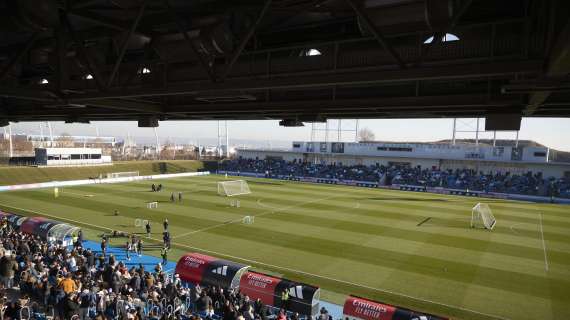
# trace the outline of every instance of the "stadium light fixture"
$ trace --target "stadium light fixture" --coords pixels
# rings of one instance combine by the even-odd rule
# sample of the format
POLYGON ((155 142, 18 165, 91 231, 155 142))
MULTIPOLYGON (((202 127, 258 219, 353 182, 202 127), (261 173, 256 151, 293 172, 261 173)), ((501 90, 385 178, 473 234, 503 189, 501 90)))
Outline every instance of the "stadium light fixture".
POLYGON ((318 56, 322 55, 321 51, 317 49, 313 48, 309 48, 311 49, 306 49, 302 51, 301 50, 300 56, 305 57, 314 56, 318 56))
POLYGON ((140 71, 141 74, 147 74, 151 73, 151 70, 149 68, 145 67, 143 67, 140 71))
MULTIPOLYGON (((446 33, 442 38, 442 42, 447 42, 458 41, 459 39, 460 38, 455 35, 450 33, 446 33)), ((424 44, 428 44, 434 41, 434 37, 432 36, 430 37, 424 41, 424 44)))
POLYGON ((42 78, 39 82, 39 84, 45 85, 43 84, 49 84, 49 81, 48 80, 44 78, 43 80, 42 78))
POLYGON ((94 77, 90 74, 88 74, 83 77, 87 80, 92 80, 93 78, 94 77))

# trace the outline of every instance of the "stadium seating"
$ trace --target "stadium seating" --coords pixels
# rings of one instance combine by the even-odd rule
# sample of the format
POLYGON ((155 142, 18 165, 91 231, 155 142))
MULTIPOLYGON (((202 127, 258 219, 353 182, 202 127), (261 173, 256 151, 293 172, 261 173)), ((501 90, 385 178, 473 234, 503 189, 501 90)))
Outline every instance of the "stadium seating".
POLYGON ((221 169, 226 171, 246 173, 247 172, 260 174, 265 177, 278 177, 293 180, 297 177, 309 177, 327 179, 354 180, 364 182, 376 182, 382 181, 385 185, 398 184, 413 186, 438 187, 456 189, 526 195, 549 196, 553 192, 556 197, 570 198, 570 179, 564 178, 543 177, 541 172, 528 172, 524 174, 518 174, 491 172, 480 172, 468 169, 456 170, 439 170, 430 168, 395 166, 388 167, 380 165, 368 166, 361 165, 353 166, 347 166, 340 164, 323 164, 303 163, 295 161, 291 162, 280 160, 268 160, 236 159, 224 162, 221 169))

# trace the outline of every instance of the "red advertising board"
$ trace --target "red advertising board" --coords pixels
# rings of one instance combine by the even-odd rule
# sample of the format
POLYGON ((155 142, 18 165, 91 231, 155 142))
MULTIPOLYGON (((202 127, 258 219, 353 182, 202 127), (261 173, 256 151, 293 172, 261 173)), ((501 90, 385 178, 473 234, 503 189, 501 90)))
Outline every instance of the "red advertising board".
POLYGON ((35 231, 38 226, 43 222, 47 220, 47 218, 41 217, 32 217, 25 220, 20 227, 20 231, 24 233, 30 234, 34 234, 35 231))
POLYGON ((360 298, 353 297, 349 297, 345 302, 343 310, 344 318, 354 318, 366 320, 391 320, 396 310, 396 308, 392 306, 368 300, 360 298))
POLYGON ((258 273, 254 272, 247 272, 241 277, 240 282, 240 292, 250 297, 251 300, 255 300, 260 299, 264 304, 271 305, 275 305, 275 291, 276 287, 281 280, 281 279, 258 273))
POLYGON ((343 310, 343 318, 349 320, 359 319, 364 320, 415 320, 419 319, 426 320, 449 320, 446 318, 432 315, 418 312, 403 308, 357 297, 349 296, 345 302, 343 310))
POLYGON ((176 273, 179 274, 181 280, 195 284, 200 284, 209 264, 213 261, 218 259, 213 257, 196 253, 190 253, 181 257, 178 262, 176 266, 176 273))

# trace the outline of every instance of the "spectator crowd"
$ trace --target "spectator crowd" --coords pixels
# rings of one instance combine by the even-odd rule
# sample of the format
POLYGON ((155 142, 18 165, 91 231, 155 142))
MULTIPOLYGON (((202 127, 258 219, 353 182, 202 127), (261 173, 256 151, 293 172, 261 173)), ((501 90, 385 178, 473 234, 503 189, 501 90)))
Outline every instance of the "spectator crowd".
MULTIPOLYGON (((300 315, 287 313, 283 309, 275 311, 259 301, 254 301, 234 290, 225 290, 219 287, 203 288, 199 286, 192 287, 184 285, 178 275, 171 276, 164 272, 160 263, 151 270, 147 270, 143 264, 132 264, 110 254, 83 248, 81 235, 75 238, 73 246, 65 246, 60 243, 43 241, 36 235, 25 234, 14 229, 4 218, 0 222, 0 284, 2 319, 46 319, 47 314, 55 319, 97 319, 101 320, 130 319, 136 320, 149 319, 198 319, 249 320, 261 319, 296 320, 300 315)), ((324 311, 320 320, 330 320, 324 311)))
POLYGON ((363 182, 375 182, 384 185, 398 184, 415 186, 436 187, 477 191, 530 195, 563 197, 570 198, 570 178, 564 178, 544 177, 541 172, 528 172, 523 174, 494 172, 483 172, 471 169, 442 170, 434 168, 415 167, 400 165, 386 166, 377 164, 369 166, 360 165, 326 164, 319 164, 296 161, 240 159, 223 162, 220 169, 240 173, 255 173, 267 177, 285 177, 292 178, 297 177, 362 181, 363 182))

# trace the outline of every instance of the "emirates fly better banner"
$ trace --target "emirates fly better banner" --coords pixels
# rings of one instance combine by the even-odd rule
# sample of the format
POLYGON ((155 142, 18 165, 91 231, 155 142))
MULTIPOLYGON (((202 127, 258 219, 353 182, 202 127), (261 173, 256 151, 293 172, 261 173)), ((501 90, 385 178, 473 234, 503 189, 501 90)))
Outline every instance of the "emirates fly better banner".
POLYGON ((350 296, 345 302, 343 310, 343 318, 349 320, 449 320, 446 318, 440 317, 410 310, 361 298, 350 296))

